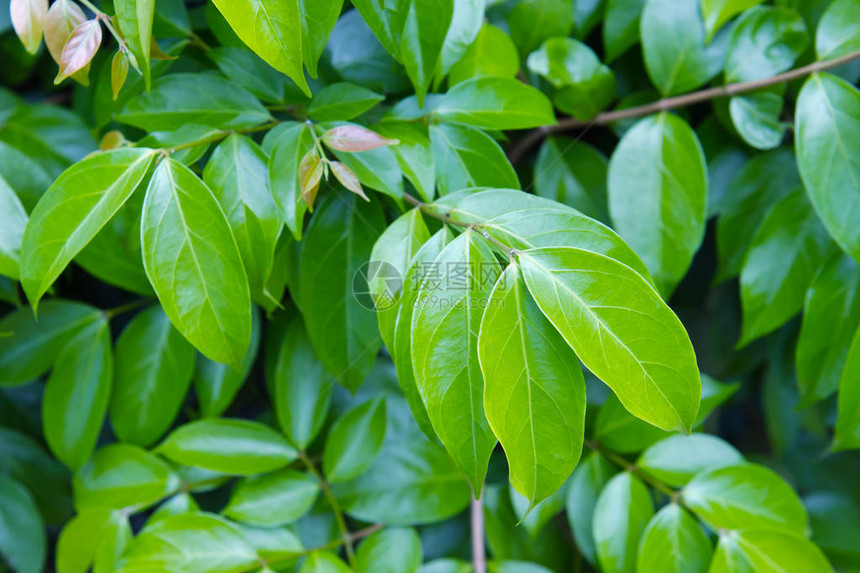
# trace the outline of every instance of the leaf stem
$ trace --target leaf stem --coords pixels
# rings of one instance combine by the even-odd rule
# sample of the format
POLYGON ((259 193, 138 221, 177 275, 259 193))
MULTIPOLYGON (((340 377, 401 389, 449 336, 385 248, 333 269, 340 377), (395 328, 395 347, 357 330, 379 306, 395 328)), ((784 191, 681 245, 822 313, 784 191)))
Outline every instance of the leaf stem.
POLYGON ((621 120, 641 117, 655 113, 685 107, 715 99, 732 96, 764 88, 776 84, 801 78, 814 73, 826 71, 860 58, 860 50, 856 50, 840 57, 816 62, 775 76, 758 80, 723 85, 669 98, 664 98, 652 103, 627 109, 604 112, 589 120, 582 120, 574 118, 565 118, 555 124, 534 129, 516 143, 508 153, 511 163, 516 165, 528 151, 532 147, 546 137, 552 134, 575 129, 608 124, 621 120))
POLYGON ((142 298, 129 302, 111 309, 108 309, 102 312, 108 320, 112 319, 118 315, 131 311, 151 303, 154 300, 147 298, 142 298))
POLYGON ((471 530, 472 554, 473 569, 474 573, 486 573, 485 532, 482 497, 476 499, 473 494, 470 504, 471 530))
POLYGON ((679 500, 678 492, 650 475, 643 471, 633 463, 592 441, 586 440, 585 444, 594 451, 600 454, 610 461, 624 470, 628 471, 663 493, 675 502, 679 500))
POLYGON ((97 19, 104 23, 105 26, 118 43, 120 49, 124 52, 128 51, 126 42, 113 26, 112 19, 113 18, 97 7, 88 0, 78 0, 92 12, 93 12, 97 19))
POLYGON ((269 130, 276 126, 280 121, 274 120, 265 124, 248 128, 239 129, 233 130, 219 131, 196 140, 175 146, 162 148, 166 151, 171 153, 200 145, 216 142, 226 138, 230 135, 235 133, 242 134, 246 134, 269 130))
POLYGON ((345 548, 348 562, 353 571, 356 567, 355 558, 355 553, 353 543, 353 538, 347 526, 343 512, 331 489, 329 484, 323 477, 310 459, 303 450, 299 455, 301 460, 307 469, 317 480, 335 516, 336 522, 341 534, 341 543, 345 548))

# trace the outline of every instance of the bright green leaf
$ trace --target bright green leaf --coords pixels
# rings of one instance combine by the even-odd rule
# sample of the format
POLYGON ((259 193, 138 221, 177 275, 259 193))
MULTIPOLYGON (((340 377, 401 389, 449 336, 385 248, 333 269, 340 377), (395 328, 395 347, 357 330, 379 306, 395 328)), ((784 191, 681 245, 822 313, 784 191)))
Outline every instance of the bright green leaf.
POLYGON ((332 426, 327 438, 323 455, 323 467, 326 478, 331 483, 352 479, 363 473, 373 464, 382 446, 386 428, 386 411, 384 398, 378 397, 351 410, 339 418, 332 426))
POLYGON ((703 529, 691 515, 676 503, 672 503, 660 510, 649 523, 642 535, 636 566, 638 571, 657 571, 668 573, 681 573, 706 572, 710 562, 712 551, 711 543, 703 529))
POLYGON ((651 446, 643 452, 637 461, 637 466, 667 485, 674 486, 683 486, 696 475, 704 471, 743 463, 744 459, 736 449, 719 438, 705 434, 693 434, 689 436, 673 435, 651 446))
POLYGON ((459 83, 450 89, 440 100, 434 112, 443 121, 459 123, 478 128, 499 130, 524 129, 557 123, 549 99, 538 90, 515 79, 494 77, 478 77, 459 83))
POLYGON ((757 7, 744 13, 733 26, 726 53, 725 78, 727 83, 747 82, 771 77, 791 68, 794 63, 806 49, 809 43, 809 38, 804 20, 797 12, 788 8, 776 7, 757 7))
POLYGON ((26 224, 28 220, 28 216, 16 194, 4 179, 0 175, 0 213, 2 213, 2 222, 0 222, 0 274, 16 280, 19 278, 19 253, 26 224))
POLYGON ((612 478, 600 494, 594 511, 593 528, 597 557, 603 572, 610 573, 634 573, 640 539, 654 513, 653 501, 647 488, 639 479, 628 472, 624 472, 612 478))
POLYGON ((763 2, 765 0, 701 0, 701 10, 707 36, 708 42, 720 28, 728 21, 735 16, 763 2))
POLYGON ((834 0, 823 14, 816 30, 815 43, 818 59, 823 60, 834 59, 860 49, 860 4, 855 0, 834 0))
POLYGON ((356 556, 356 573, 417 573, 422 561, 423 552, 420 538, 414 529, 407 529, 389 528, 372 534, 360 544, 356 556))
POLYGON ((129 49, 141 70, 145 82, 146 90, 150 88, 151 81, 150 58, 150 47, 152 39, 152 28, 154 16, 155 0, 116 0, 114 4, 117 22, 129 49))
POLYGON ((293 470, 283 470, 264 475, 245 478, 238 482, 231 495, 230 500, 223 511, 224 515, 241 522, 262 527, 277 527, 296 521, 311 509, 320 491, 320 486, 316 479, 304 473, 293 470))
POLYGON ((465 188, 486 186, 517 189, 520 187, 517 175, 498 143, 479 129, 441 124, 430 126, 430 138, 436 171, 436 179, 440 195, 445 195, 465 188))

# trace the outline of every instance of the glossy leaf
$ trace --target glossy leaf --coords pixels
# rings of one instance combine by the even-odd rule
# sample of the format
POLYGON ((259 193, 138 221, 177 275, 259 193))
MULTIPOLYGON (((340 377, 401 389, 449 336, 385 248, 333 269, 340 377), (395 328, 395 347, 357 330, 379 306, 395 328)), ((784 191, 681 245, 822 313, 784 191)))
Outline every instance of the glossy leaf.
POLYGON ((535 176, 534 187, 537 194, 572 207, 587 216, 605 222, 609 220, 607 201, 607 159, 601 152, 585 143, 578 142, 563 136, 556 136, 547 139, 540 149, 535 167, 535 176))
POLYGON ((271 66, 291 78, 301 90, 310 96, 310 90, 306 82, 302 65, 303 41, 302 20, 299 0, 274 1, 270 0, 215 0, 215 5, 241 40, 271 66))
POLYGON ((269 176, 272 194, 281 211, 284 222, 298 241, 302 238, 304 217, 307 208, 306 202, 301 201, 301 189, 299 179, 299 167, 301 160, 313 147, 313 135, 305 124, 288 125, 285 130, 278 135, 270 152, 269 165, 269 176))
POLYGON ((833 447, 838 450, 860 448, 860 393, 857 381, 860 374, 860 336, 857 330, 853 336, 845 358, 845 366, 842 371, 839 384, 838 410, 833 447))
POLYGON ((141 183, 152 165, 155 155, 154 151, 143 149, 119 149, 94 155, 66 170, 50 187, 35 208, 23 236, 21 259, 21 281, 29 299, 34 306, 69 263, 97 234, 119 210, 141 183))
POLYGON ((167 431, 178 413, 191 382, 195 360, 195 349, 180 335, 160 308, 152 307, 138 314, 123 331, 117 341, 115 363, 115 384, 111 397, 110 416, 112 427, 119 438, 123 441, 145 446, 151 445, 167 431))
POLYGON ((487 303, 478 338, 478 355, 484 379, 484 407, 489 424, 505 451, 509 466, 509 478, 513 487, 527 499, 531 508, 558 490, 570 475, 579 459, 582 447, 585 419, 585 384, 576 356, 531 298, 518 266, 512 263, 499 278, 487 303))
POLYGON ((546 39, 557 36, 568 36, 573 30, 573 12, 571 3, 561 0, 519 0, 508 15, 508 21, 511 37, 523 55, 528 54, 539 47, 546 39))
POLYGON ((645 450, 637 461, 637 466, 667 485, 676 486, 683 486, 699 473, 713 469, 740 464, 744 461, 740 453, 732 446, 718 438, 705 434, 693 434, 689 436, 674 435, 662 440, 645 450))
POLYGON ((17 280, 19 276, 19 253, 21 246, 23 234, 28 220, 28 216, 21 203, 14 191, 2 177, 0 177, 0 213, 2 213, 2 224, 0 224, 0 274, 17 280))
POLYGON ((250 475, 279 469, 296 459, 296 451, 275 431, 261 423, 238 419, 205 419, 186 424, 173 431, 158 447, 156 451, 175 462, 233 475, 250 475))
POLYGON ((860 93, 857 89, 838 77, 827 74, 815 74, 805 82, 798 98, 795 117, 796 131, 795 143, 799 169, 808 194, 823 223, 836 242, 856 260, 860 261, 860 229, 853 224, 851 214, 860 207, 860 168, 855 155, 850 151, 860 145, 860 93))
POLYGON ((615 474, 616 470, 614 466, 597 452, 590 452, 581 462, 574 471, 570 479, 566 504, 567 518, 578 548, 590 563, 595 564, 597 557, 593 529, 593 519, 595 507, 599 496, 604 487, 615 474))
POLYGON ((323 456, 323 467, 326 478, 330 483, 352 479, 363 473, 373 464, 382 446, 385 435, 386 423, 386 414, 385 401, 378 397, 351 410, 339 418, 333 425, 326 440, 323 456))
POLYGON ((153 38, 152 31, 156 0, 117 0, 114 5, 116 12, 117 22, 130 51, 141 71, 148 90, 151 84, 150 57, 150 49, 153 38))
MULTIPOLYGON (((487 76, 505 77, 509 78, 514 77, 519 69, 519 55, 516 47, 510 37, 502 30, 486 22, 481 28, 477 36, 459 60, 451 67, 448 78, 451 86, 474 77, 487 76)), ((455 10, 462 3, 456 2, 455 10)))
POLYGON ((555 123, 555 117, 549 100, 539 91, 514 79, 491 77, 478 77, 459 83, 450 89, 440 100, 433 112, 444 121, 463 124, 469 126, 487 129, 505 130, 512 129, 526 129, 555 123))
POLYGON ((372 534, 360 544, 356 556, 356 573, 417 573, 422 561, 423 552, 420 538, 414 529, 396 528, 389 528, 372 534))
POLYGON ((607 0, 605 12, 605 19, 603 27, 603 42, 607 61, 611 63, 639 41, 640 21, 643 8, 646 0, 607 0))
POLYGON ((613 477, 607 484, 598 498, 594 513, 593 528, 597 557, 603 571, 617 573, 635 572, 638 548, 642 534, 654 514, 653 502, 646 486, 636 477, 626 472, 613 477))
POLYGON ((117 557, 124 549, 132 534, 128 518, 119 511, 98 509, 81 512, 65 525, 58 539, 56 560, 57 570, 61 573, 75 573, 88 571, 91 565, 95 573, 112 570, 117 557))
POLYGON ((655 87, 665 96, 681 94, 696 89, 722 71, 726 36, 720 36, 707 43, 706 32, 698 7, 700 0, 646 0, 641 19, 641 35, 646 69, 655 87))
POLYGON ((815 45, 819 60, 825 60, 837 58, 856 50, 860 49, 860 5, 854 0, 836 0, 831 3, 819 21, 815 36, 815 45))
POLYGON ((293 470, 283 470, 265 475, 245 478, 237 483, 223 512, 225 516, 238 521, 261 527, 276 527, 294 522, 311 509, 320 490, 319 483, 312 477, 304 473, 293 470))
POLYGON ((701 0, 701 6, 702 16, 704 20, 708 40, 728 21, 735 16, 763 2, 763 0, 701 0))
POLYGON ((108 406, 113 372, 113 360, 108 322, 102 319, 93 322, 80 330, 64 344, 58 355, 45 389, 42 406, 43 428, 46 440, 52 452, 66 465, 74 469, 80 467, 91 455, 95 447, 108 406))
POLYGON ((797 573, 826 573, 834 571, 825 557, 814 544, 801 536, 769 531, 735 531, 722 534, 711 564, 710 573, 751 573, 755 571, 772 571, 776 573, 788 572, 797 573))
POLYGON ((498 143, 482 131, 473 128, 440 124, 430 126, 430 138, 435 165, 436 181, 440 195, 445 195, 465 188, 486 186, 491 187, 516 188, 520 187, 516 173, 498 143))
POLYGON ((542 311, 559 331, 586 367, 610 386, 627 409, 636 416, 663 429, 689 431, 699 406, 700 381, 692 346, 680 322, 649 284, 630 268, 602 255, 581 249, 567 247, 532 249, 518 255, 528 289, 542 311), (662 341, 656 346, 636 334, 644 330, 653 333, 654 339, 662 341), (596 276, 602 276, 602 287, 595 290, 592 280, 596 276))
POLYGON ((340 15, 344 0, 298 0, 301 18, 302 58, 310 76, 316 78, 318 62, 340 15))
POLYGON ((374 129, 387 138, 399 140, 399 144, 389 148, 394 155, 402 173, 416 189, 424 200, 432 200, 435 195, 436 178, 435 161, 431 147, 428 128, 419 124, 394 122, 376 125, 374 129))
POLYGON ((401 37, 400 56, 416 92, 419 105, 422 105, 426 94, 440 61, 442 51, 454 13, 455 0, 410 0, 405 15, 401 37), (433 17, 426 17, 430 12, 433 17))
POLYGON ((44 524, 31 495, 21 483, 4 476, 0 476, 0 555, 9 566, 19 573, 40 573, 43 569, 46 560, 47 542, 44 524))
POLYGON ((251 93, 216 75, 208 74, 170 74, 159 78, 153 84, 151 92, 139 94, 130 100, 115 118, 119 122, 150 131, 170 131, 185 123, 225 130, 251 127, 271 120, 270 114, 251 93))
POLYGON ((381 343, 371 303, 362 301, 367 288, 357 273, 369 260, 373 245, 384 228, 382 213, 377 203, 368 203, 352 194, 343 195, 333 192, 327 196, 314 215, 301 249, 300 276, 300 291, 314 295, 302 303, 302 311, 314 351, 331 376, 354 392, 363 382, 374 362, 381 343))
POLYGON ((677 504, 672 503, 660 510, 649 523, 642 535, 636 566, 638 571, 659 571, 669 573, 683 573, 704 572, 708 570, 712 552, 711 543, 702 528, 691 515, 677 504))
POLYGON ((830 240, 802 191, 798 190, 779 201, 767 214, 755 234, 744 262, 741 274, 741 295, 743 310, 743 327, 739 347, 779 327, 802 308, 805 293, 820 266, 832 251, 830 240))
POLYGON ((581 119, 591 119, 606 107, 615 98, 616 84, 614 75, 608 67, 601 63, 596 55, 586 44, 570 38, 552 38, 543 43, 540 49, 530 54, 527 63, 529 70, 545 78, 556 89, 552 99, 559 110, 581 119))
POLYGON ((781 93, 768 90, 763 90, 748 94, 732 97, 729 105, 729 109, 733 125, 745 142, 756 149, 767 150, 777 148, 783 140, 786 127, 781 120, 784 101, 781 93))
POLYGON ((619 233, 642 258, 654 277, 659 290, 668 296, 685 274, 704 237, 708 187, 707 168, 703 151, 697 137, 686 122, 674 115, 664 113, 639 121, 620 141, 611 159, 608 172, 609 210, 615 227, 619 233))
POLYGON ((298 573, 349 573, 350 569, 342 560, 333 553, 322 551, 312 551, 306 558, 298 573))
POLYGON ((733 26, 726 53, 725 76, 727 83, 753 81, 776 75, 790 68, 807 47, 809 43, 808 34, 804 20, 798 13, 788 8, 776 7, 758 7, 744 13, 733 26))
MULTIPOLYGON (((375 106, 384 99, 384 96, 357 85, 348 83, 336 83, 328 86, 315 95, 308 109, 309 116, 318 122, 350 120, 362 114, 375 106)), ((312 3, 308 2, 304 3, 308 5, 312 3)))
POLYGON ((772 471, 754 464, 744 464, 715 469, 698 475, 682 490, 682 499, 687 506, 713 528, 779 531, 802 535, 807 525, 806 512, 797 496, 788 484, 772 471))
POLYGON ((479 496, 489 460, 496 441, 484 413, 483 396, 483 379, 478 361, 478 338, 482 312, 481 301, 487 300, 500 271, 489 244, 474 231, 468 230, 447 245, 433 262, 441 278, 425 277, 418 296, 419 304, 413 311, 411 341, 412 359, 416 383, 436 435, 472 484, 475 494, 479 496))
POLYGON ((247 281, 240 254, 227 219, 211 191, 191 170, 172 159, 167 159, 159 165, 148 187, 143 206, 141 234, 146 272, 168 317, 180 333, 209 358, 229 364, 237 371, 241 370, 243 358, 249 345, 251 330, 251 307, 247 281))

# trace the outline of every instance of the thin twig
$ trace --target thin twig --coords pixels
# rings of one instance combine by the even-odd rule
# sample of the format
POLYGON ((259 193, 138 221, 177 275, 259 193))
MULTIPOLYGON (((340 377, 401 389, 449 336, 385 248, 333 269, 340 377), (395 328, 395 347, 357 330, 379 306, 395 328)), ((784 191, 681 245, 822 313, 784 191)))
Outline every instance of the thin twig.
POLYGON ((343 512, 328 483, 316 468, 310 459, 304 452, 300 452, 300 458, 308 470, 317 480, 334 514, 336 522, 341 534, 342 544, 345 548, 348 562, 353 571, 356 566, 353 542, 353 538, 347 526, 343 512))
POLYGON ((533 130, 520 140, 512 147, 508 155, 512 164, 518 163, 531 147, 550 134, 597 125, 606 125, 620 120, 636 118, 660 112, 684 107, 716 99, 753 91, 835 68, 860 58, 860 49, 835 59, 819 61, 775 76, 758 80, 730 84, 709 88, 683 95, 662 99, 645 105, 602 113, 590 120, 583 120, 572 118, 563 119, 554 125, 544 126, 533 130))
POLYGON ((471 522, 472 558, 474 573, 486 573, 485 533, 482 498, 476 498, 472 497, 470 506, 471 522))

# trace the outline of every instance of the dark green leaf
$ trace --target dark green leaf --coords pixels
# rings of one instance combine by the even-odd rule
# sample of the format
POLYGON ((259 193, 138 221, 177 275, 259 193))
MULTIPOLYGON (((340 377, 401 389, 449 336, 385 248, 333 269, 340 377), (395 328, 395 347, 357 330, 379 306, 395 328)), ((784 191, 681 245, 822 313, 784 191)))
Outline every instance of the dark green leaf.
POLYGON ((270 66, 249 50, 243 48, 226 46, 210 49, 206 55, 213 60, 223 74, 234 83, 247 90, 260 99, 267 102, 280 103, 286 99, 303 101, 307 98, 282 74, 270 66))
POLYGON ((302 56, 306 68, 311 77, 316 78, 318 62, 340 15, 344 0, 298 0, 301 17, 302 56))
POLYGON ((860 375, 860 329, 854 335, 846 355, 844 368, 842 372, 839 384, 838 411, 833 448, 837 450, 860 448, 860 383, 857 382, 860 375))
POLYGON ((384 398, 378 397, 351 410, 339 418, 333 425, 327 437, 323 457, 323 467, 327 480, 331 483, 352 479, 364 473, 374 462, 382 447, 386 428, 386 411, 384 398))
POLYGON ((66 521, 71 515, 72 511, 69 481, 70 476, 68 470, 48 454, 38 442, 22 433, 11 428, 0 428, 0 474, 7 476, 23 484, 30 490, 46 522, 56 524, 66 521))
POLYGON ((479 129, 441 124, 430 126, 430 139, 435 163, 436 179, 440 196, 471 187, 494 187, 518 189, 520 185, 516 173, 498 143, 479 129))
POLYGON ((774 76, 790 68, 801 54, 805 51, 809 43, 809 38, 804 20, 797 12, 788 8, 776 7, 757 7, 744 13, 733 26, 726 54, 725 77, 727 83, 747 82, 774 76))
POLYGON ((519 48, 521 54, 526 55, 536 49, 548 38, 558 36, 569 36, 573 28, 573 10, 570 2, 563 0, 518 0, 508 16, 508 22, 512 39, 519 48))
POLYGON ((603 28, 603 43, 606 54, 606 60, 610 62, 614 61, 631 47, 639 42, 640 20, 642 11, 646 0, 607 0, 605 14, 605 20, 603 28))
POLYGON ((0 475, 0 555, 9 566, 17 573, 42 573, 46 559, 46 536, 44 524, 32 497, 25 487, 16 481, 0 475))
POLYGON ((535 176, 534 187, 537 194, 567 205, 588 216, 604 222, 609 220, 607 201, 607 159, 602 153, 590 145, 562 136, 556 136, 547 139, 540 149, 535 167, 535 176))
POLYGON ((568 521, 578 548, 590 563, 595 564, 597 559, 593 530, 593 519, 595 506, 600 493, 616 472, 615 467, 597 452, 590 452, 576 468, 571 476, 566 506, 568 521))
POLYGON ((434 111, 436 115, 444 121, 464 124, 473 127, 498 130, 523 129, 553 124, 556 122, 550 102, 540 91, 515 79, 494 77, 478 77, 459 83, 453 87, 442 97, 434 111))
POLYGON ((423 104, 426 94, 440 61, 442 51, 454 13, 455 0, 409 0, 403 24, 400 49, 400 58, 415 89, 419 104, 423 104))
POLYGON ((356 556, 356 573, 416 573, 421 565, 423 553, 420 538, 414 529, 404 529, 390 528, 375 533, 362 542, 358 549, 356 556))
POLYGON ((308 108, 308 115, 313 119, 320 122, 349 120, 354 118, 374 107, 383 100, 384 96, 357 85, 348 83, 336 83, 326 87, 316 94, 308 108))

